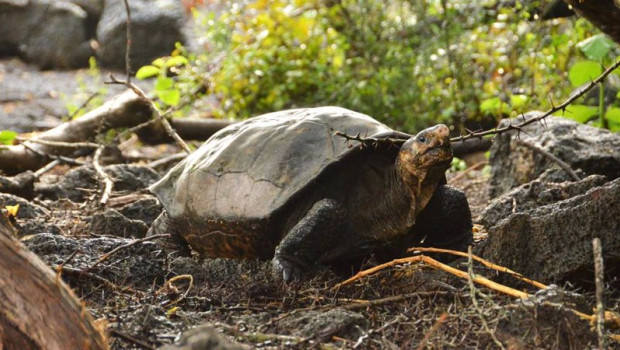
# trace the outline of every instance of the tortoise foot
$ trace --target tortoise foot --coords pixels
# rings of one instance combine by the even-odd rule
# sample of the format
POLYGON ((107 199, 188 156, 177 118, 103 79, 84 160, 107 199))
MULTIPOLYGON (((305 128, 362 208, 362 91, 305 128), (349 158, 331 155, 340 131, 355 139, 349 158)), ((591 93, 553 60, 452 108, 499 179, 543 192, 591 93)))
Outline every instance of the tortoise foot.
POLYGON ((289 284, 300 281, 305 274, 305 271, 307 271, 307 266, 303 263, 282 257, 276 257, 272 261, 272 272, 275 279, 279 281, 283 281, 285 284, 289 284))

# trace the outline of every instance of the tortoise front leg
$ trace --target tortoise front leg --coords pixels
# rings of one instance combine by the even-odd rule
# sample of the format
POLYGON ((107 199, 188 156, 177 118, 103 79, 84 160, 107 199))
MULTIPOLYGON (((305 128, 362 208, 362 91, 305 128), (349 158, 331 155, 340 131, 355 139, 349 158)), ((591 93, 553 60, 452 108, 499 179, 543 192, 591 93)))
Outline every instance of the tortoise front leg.
POLYGON ((324 199, 315 203, 305 216, 290 230, 276 248, 273 260, 273 272, 275 277, 287 283, 300 279, 321 257, 333 249, 339 238, 346 229, 346 211, 341 203, 332 199, 324 199))

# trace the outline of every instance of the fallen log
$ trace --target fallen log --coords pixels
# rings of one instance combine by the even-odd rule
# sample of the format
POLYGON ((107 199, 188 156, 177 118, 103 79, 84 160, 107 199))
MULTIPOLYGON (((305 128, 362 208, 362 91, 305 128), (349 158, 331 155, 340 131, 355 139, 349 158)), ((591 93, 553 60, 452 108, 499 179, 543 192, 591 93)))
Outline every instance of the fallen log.
POLYGON ((68 286, 61 281, 37 256, 26 249, 14 238, 13 230, 4 214, 0 212, 0 347, 7 349, 107 349, 105 337, 98 331, 90 315, 68 286))
POLYGON ((92 140, 99 134, 111 129, 134 126, 150 120, 152 114, 149 102, 142 99, 129 90, 128 90, 81 117, 62 124, 54 128, 39 134, 32 140, 36 142, 25 142, 21 144, 0 148, 0 170, 9 175, 20 173, 27 170, 36 170, 52 160, 51 156, 70 156, 75 155, 79 148, 61 147, 51 144, 36 143, 37 140, 70 143, 81 142, 87 140, 92 140))

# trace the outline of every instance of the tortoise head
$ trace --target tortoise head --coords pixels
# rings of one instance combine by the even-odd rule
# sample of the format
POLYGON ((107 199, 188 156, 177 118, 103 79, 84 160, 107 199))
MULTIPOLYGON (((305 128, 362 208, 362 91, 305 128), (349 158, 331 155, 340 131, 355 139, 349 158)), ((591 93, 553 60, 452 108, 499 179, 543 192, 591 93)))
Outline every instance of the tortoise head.
POLYGON ((398 155, 396 167, 398 172, 406 187, 409 188, 414 199, 415 210, 411 213, 416 216, 427 204, 436 188, 438 183, 444 178, 446 170, 450 167, 453 156, 450 140, 449 129, 446 125, 441 124, 423 130, 413 137, 408 140, 402 145, 398 155))

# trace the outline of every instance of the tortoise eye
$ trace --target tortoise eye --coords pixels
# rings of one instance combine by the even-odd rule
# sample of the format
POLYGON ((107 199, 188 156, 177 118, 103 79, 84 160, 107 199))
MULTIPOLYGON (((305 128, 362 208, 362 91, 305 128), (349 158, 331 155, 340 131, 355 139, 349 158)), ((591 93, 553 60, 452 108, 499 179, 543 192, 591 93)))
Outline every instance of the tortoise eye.
POLYGON ((421 143, 425 143, 427 142, 427 138, 425 136, 421 135, 420 134, 417 138, 417 142, 418 141, 421 143))

